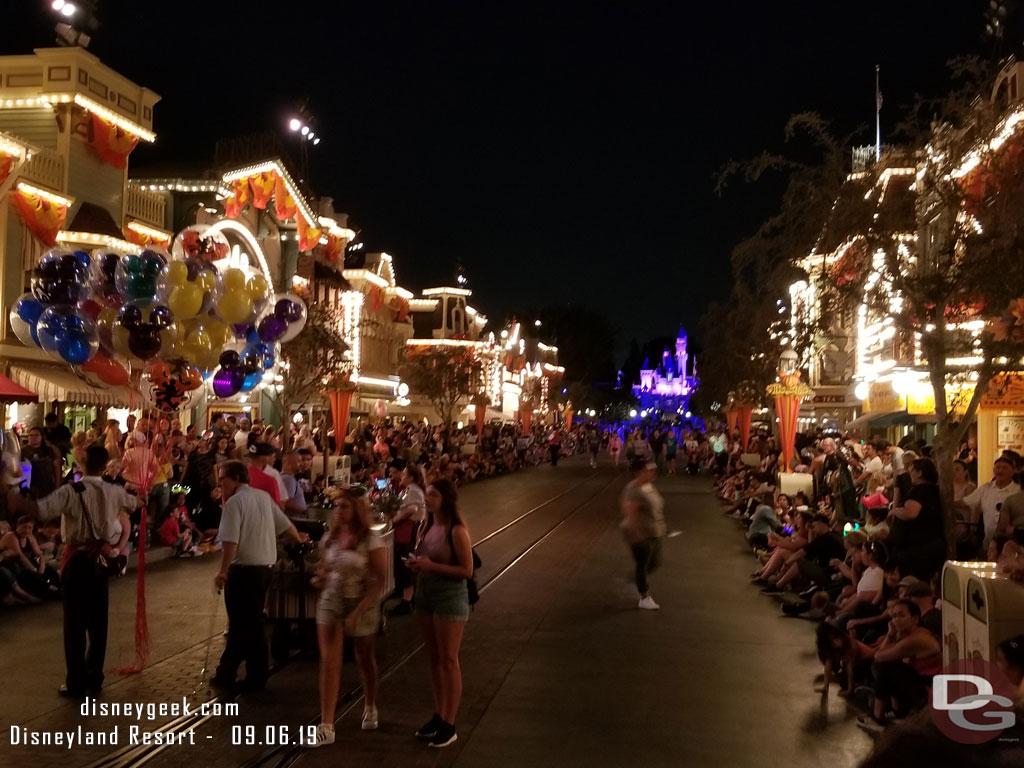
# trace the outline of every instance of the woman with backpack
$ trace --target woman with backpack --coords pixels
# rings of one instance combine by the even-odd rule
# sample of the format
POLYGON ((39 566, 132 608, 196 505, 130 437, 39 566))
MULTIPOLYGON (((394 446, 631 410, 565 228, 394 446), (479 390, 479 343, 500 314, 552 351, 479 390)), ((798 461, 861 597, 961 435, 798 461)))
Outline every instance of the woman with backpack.
POLYGON ((417 737, 426 741, 431 748, 442 748, 457 741, 455 719, 462 693, 462 679, 459 661, 459 651, 469 612, 469 593, 467 582, 473 575, 473 555, 469 532, 458 510, 456 489, 449 481, 438 479, 426 488, 426 518, 421 528, 415 551, 407 560, 408 567, 416 576, 415 597, 415 612, 430 659, 435 712, 431 719, 415 732, 417 737))

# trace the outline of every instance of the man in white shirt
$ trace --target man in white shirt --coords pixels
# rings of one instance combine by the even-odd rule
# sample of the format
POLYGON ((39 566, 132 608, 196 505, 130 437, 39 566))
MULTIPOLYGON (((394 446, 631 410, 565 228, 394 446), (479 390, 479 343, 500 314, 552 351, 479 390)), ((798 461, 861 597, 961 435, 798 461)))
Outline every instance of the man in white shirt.
POLYGON ((1021 487, 1013 481, 1014 466, 1010 460, 1000 456, 993 465, 993 480, 985 483, 956 503, 957 507, 969 511, 971 523, 976 525, 981 521, 984 531, 983 553, 987 548, 989 542, 997 530, 1002 506, 1008 497, 1021 491, 1021 487))
POLYGON ((243 455, 248 449, 248 440, 250 433, 250 424, 247 418, 240 419, 238 428, 234 435, 235 446, 243 455))
POLYGON ((882 460, 878 455, 878 451, 876 447, 873 443, 865 443, 863 447, 864 460, 862 464, 862 473, 856 478, 855 484, 859 486, 864 483, 875 474, 882 472, 883 466, 882 460))
POLYGON ((269 665, 263 611, 272 568, 277 559, 277 536, 286 533, 299 544, 308 540, 308 535, 300 534, 269 495, 248 485, 248 469, 240 461, 228 461, 218 466, 217 471, 224 501, 223 511, 218 535, 222 543, 222 563, 213 581, 218 589, 223 588, 229 623, 228 640, 211 684, 221 687, 234 687, 238 668, 243 660, 246 664, 246 677, 242 684, 244 690, 260 690, 265 686, 269 665))

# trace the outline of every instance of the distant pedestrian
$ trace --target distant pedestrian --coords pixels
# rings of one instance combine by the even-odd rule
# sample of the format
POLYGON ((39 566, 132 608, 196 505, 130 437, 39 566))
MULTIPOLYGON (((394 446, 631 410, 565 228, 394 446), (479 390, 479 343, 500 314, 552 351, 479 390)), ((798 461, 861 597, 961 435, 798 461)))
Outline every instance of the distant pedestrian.
POLYGON ((589 433, 588 444, 590 455, 590 460, 591 468, 597 468, 597 461, 601 446, 601 432, 596 428, 592 428, 589 433))
POLYGON ((608 448, 609 452, 612 457, 614 466, 618 468, 620 459, 622 452, 622 441, 617 431, 613 431, 609 439, 608 448))
POLYGON ((636 586, 640 596, 638 607, 647 610, 655 610, 661 607, 651 598, 647 576, 660 565, 662 545, 666 532, 664 517, 664 499, 652 484, 658 467, 654 462, 636 459, 631 467, 635 473, 635 477, 624 489, 621 500, 623 517, 621 527, 634 558, 636 586))
POLYGON ((269 665, 263 613, 272 567, 277 559, 277 536, 286 533, 299 544, 308 541, 308 536, 299 532, 269 495, 250 486, 248 470, 242 462, 232 460, 218 466, 217 473, 225 501, 218 534, 222 543, 222 564, 214 579, 215 587, 223 588, 230 629, 226 646, 211 684, 222 687, 233 687, 239 664, 245 660, 247 675, 241 685, 247 690, 260 690, 265 686, 269 665))
POLYGON ((456 488, 447 480, 437 480, 427 488, 425 496, 427 515, 414 553, 408 560, 408 567, 417 575, 415 611, 430 658, 435 710, 431 719, 417 730, 416 737, 427 741, 429 747, 442 748, 457 741, 455 720, 462 693, 462 676, 459 661, 459 652, 469 612, 467 580, 473 575, 473 561, 471 539, 458 509, 456 488))
POLYGON ((551 466, 553 467, 557 467, 561 448, 561 438, 557 428, 551 432, 548 444, 551 466))

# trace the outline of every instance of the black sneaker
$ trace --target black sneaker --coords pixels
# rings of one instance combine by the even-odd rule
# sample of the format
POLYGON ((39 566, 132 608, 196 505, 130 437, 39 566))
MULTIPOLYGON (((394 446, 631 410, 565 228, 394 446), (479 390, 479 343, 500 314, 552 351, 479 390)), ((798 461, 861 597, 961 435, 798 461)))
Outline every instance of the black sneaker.
POLYGON ((422 726, 415 732, 415 736, 421 739, 428 740, 433 739, 437 732, 439 727, 444 724, 444 720, 439 714, 435 713, 428 722, 422 726))
POLYGON ((433 748, 444 748, 454 743, 458 739, 456 729, 454 725, 442 721, 433 737, 428 743, 428 747, 433 748))

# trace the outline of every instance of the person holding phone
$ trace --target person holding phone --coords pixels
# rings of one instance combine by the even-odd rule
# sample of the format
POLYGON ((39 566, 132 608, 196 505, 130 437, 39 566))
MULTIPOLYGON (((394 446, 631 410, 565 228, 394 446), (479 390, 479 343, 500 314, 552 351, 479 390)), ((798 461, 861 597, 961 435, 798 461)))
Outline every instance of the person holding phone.
POLYGON ((473 575, 472 548, 469 532, 459 512, 457 491, 451 482, 439 479, 427 488, 425 496, 426 516, 414 552, 407 560, 407 566, 416 576, 416 599, 415 612, 429 656, 436 713, 414 734, 433 748, 447 747, 457 740, 455 720, 462 693, 462 677, 459 662, 459 651, 469 612, 467 580, 473 575))

